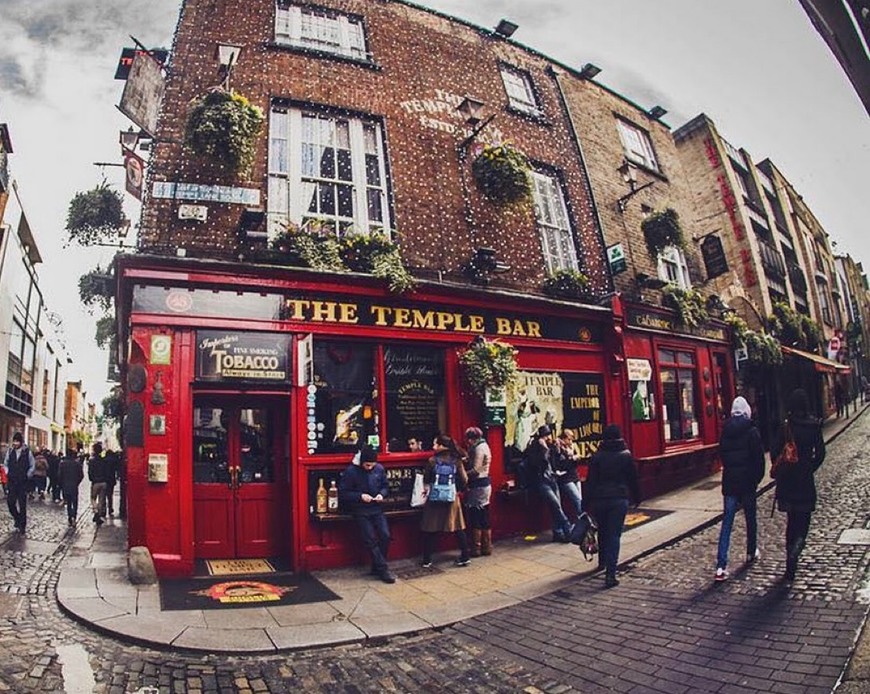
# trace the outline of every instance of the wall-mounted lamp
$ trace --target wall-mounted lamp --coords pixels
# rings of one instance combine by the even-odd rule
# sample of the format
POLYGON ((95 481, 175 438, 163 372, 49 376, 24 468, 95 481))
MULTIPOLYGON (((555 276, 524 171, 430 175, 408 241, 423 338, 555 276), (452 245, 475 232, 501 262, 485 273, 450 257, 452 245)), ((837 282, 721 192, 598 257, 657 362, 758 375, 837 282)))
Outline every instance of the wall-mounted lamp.
POLYGON ((598 75, 601 71, 601 68, 591 63, 586 63, 582 68, 579 73, 579 77, 582 79, 592 79, 598 75))
POLYGON ((628 200, 641 191, 653 185, 655 181, 650 181, 638 187, 637 184, 637 167, 632 162, 625 160, 617 170, 622 177, 624 182, 629 185, 629 192, 618 199, 616 203, 617 211, 622 214, 625 211, 628 200))
POLYGON ((507 38, 512 36, 517 29, 518 25, 510 21, 505 19, 501 19, 495 29, 496 33, 503 36, 507 38))
POLYGON ((139 133, 134 130, 133 126, 131 126, 125 131, 121 129, 119 139, 122 148, 130 151, 134 151, 139 141, 140 137, 139 133))
POLYGON ((648 110, 648 115, 655 120, 659 119, 667 113, 666 109, 659 105, 657 105, 648 110))
POLYGON ((475 250, 470 261, 463 268, 464 274, 476 283, 485 286, 490 284, 492 274, 501 274, 510 271, 511 266, 500 261, 496 257, 496 251, 491 248, 482 247, 475 250))
POLYGON ((216 48, 215 57, 219 64, 219 72, 223 78, 223 84, 226 86, 233 70, 238 61, 239 55, 242 49, 242 46, 226 43, 218 42, 216 48))
POLYGON ((473 129, 469 136, 458 145, 458 149, 463 158, 467 148, 477 135, 492 121, 496 114, 494 113, 483 119, 482 118, 485 103, 477 98, 466 95, 456 109, 464 119, 466 125, 471 126, 473 129))

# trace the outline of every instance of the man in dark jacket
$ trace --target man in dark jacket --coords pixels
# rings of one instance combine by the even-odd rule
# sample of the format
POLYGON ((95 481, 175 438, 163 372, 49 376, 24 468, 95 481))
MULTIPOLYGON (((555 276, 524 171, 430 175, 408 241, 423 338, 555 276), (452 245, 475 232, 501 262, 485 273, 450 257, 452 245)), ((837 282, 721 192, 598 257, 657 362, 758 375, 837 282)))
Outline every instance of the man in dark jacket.
POLYGON ((617 586, 616 571, 623 527, 629 503, 636 504, 640 502, 640 492, 634 460, 625 443, 618 425, 611 424, 604 427, 602 443, 590 461, 587 483, 587 497, 591 499, 594 516, 598 524, 601 550, 600 563, 605 570, 605 587, 610 588, 617 586))
POLYGON ((23 444, 23 435, 18 431, 13 436, 12 443, 3 462, 7 477, 7 504, 14 521, 15 528, 21 533, 25 532, 27 517, 27 497, 35 470, 35 459, 29 448, 23 444))
POLYGON ((570 542, 571 524, 561 505, 561 497, 554 466, 556 451, 553 441, 553 434, 548 425, 541 425, 532 438, 525 452, 526 459, 533 476, 533 486, 547 505, 553 520, 553 541, 570 542))
POLYGON ((727 565, 730 540, 734 519, 739 506, 743 508, 746 524, 747 548, 746 562, 751 563, 760 557, 757 545, 756 489, 764 476, 764 454, 759 432, 751 420, 751 409, 746 399, 738 395, 732 404, 731 416, 724 426, 720 438, 719 451, 722 464, 722 492, 724 499, 724 514, 719 536, 715 580, 721 582, 728 578, 727 565))
POLYGON ((73 451, 68 450, 65 457, 61 459, 59 466, 59 485, 63 492, 63 498, 66 505, 69 527, 75 527, 78 513, 79 486, 84 477, 82 461, 77 457, 73 451))
POLYGON ((92 454, 88 461, 88 476, 91 483, 91 503, 94 514, 93 521, 99 526, 103 524, 106 516, 106 491, 109 474, 109 467, 101 442, 95 442, 92 448, 92 454))
POLYGON ((361 452, 359 465, 350 464, 342 474, 339 481, 339 499, 344 510, 352 514, 358 527, 362 540, 372 557, 372 574, 377 576, 386 583, 395 583, 396 579, 389 570, 386 559, 391 537, 384 512, 383 503, 388 494, 388 488, 386 472, 383 466, 377 462, 377 450, 367 446, 361 452))

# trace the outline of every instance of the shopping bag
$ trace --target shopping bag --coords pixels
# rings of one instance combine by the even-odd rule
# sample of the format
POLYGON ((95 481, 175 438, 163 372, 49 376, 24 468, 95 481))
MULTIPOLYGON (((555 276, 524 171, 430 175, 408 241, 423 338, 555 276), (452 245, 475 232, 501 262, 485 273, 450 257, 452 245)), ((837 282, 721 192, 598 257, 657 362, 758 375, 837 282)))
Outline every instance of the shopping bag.
POLYGON ((424 482, 424 476, 422 472, 416 472, 414 483, 412 490, 410 505, 413 508, 420 507, 425 504, 428 496, 428 489, 424 482))

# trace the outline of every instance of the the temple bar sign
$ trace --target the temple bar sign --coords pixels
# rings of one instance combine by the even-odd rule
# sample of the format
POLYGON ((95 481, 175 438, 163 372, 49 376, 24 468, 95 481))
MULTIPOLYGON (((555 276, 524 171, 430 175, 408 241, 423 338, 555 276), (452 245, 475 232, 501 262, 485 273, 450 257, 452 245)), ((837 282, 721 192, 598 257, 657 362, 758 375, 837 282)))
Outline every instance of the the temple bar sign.
POLYGON ((279 382, 288 381, 290 377, 289 354, 290 336, 270 333, 249 333, 222 331, 198 331, 197 335, 196 354, 196 378, 200 381, 258 381, 279 382))
POLYGON ((282 318, 292 321, 368 326, 397 329, 422 330, 513 338, 550 339, 586 343, 601 342, 600 326, 562 317, 553 317, 459 307, 416 304, 393 305, 382 301, 362 298, 351 301, 338 299, 291 297, 285 298, 282 318))

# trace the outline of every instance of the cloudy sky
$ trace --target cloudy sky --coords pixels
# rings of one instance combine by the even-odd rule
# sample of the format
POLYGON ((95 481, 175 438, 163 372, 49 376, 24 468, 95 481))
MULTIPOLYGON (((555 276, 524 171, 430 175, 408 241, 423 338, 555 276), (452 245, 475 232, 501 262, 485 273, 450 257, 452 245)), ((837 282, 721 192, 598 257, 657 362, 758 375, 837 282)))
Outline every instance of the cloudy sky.
MULTIPOLYGON (((642 106, 661 105, 669 110, 664 120, 675 128, 704 111, 733 145, 747 149, 755 161, 770 157, 806 200, 843 253, 848 252, 870 270, 870 194, 870 120, 847 79, 796 0, 478 0, 429 0, 419 3, 490 28, 504 17, 520 25, 514 39, 576 68, 592 61, 604 70, 597 79, 642 106)), ((106 356, 93 344, 94 320, 78 305, 77 277, 113 256, 110 249, 63 248, 67 204, 77 191, 89 190, 104 177, 123 190, 123 172, 120 168, 94 166, 92 162, 120 162, 118 132, 130 124, 116 109, 123 83, 112 79, 121 48, 132 44, 129 34, 151 47, 170 47, 180 0, 0 0, 0 121, 8 124, 15 151, 9 162, 44 261, 39 274, 49 308, 63 316, 66 338, 76 363, 71 377, 83 377, 93 402, 106 395, 106 356)), ((129 204, 129 214, 138 219, 136 206, 129 204)))

